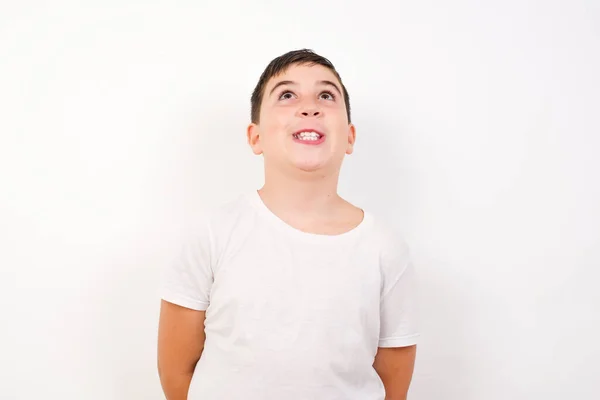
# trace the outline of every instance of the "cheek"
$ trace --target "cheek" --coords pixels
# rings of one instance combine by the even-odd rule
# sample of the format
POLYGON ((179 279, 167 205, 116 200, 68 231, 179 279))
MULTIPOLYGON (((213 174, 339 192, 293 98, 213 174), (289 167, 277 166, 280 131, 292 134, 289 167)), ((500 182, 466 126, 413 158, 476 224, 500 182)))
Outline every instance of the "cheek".
POLYGON ((345 112, 340 109, 334 109, 330 110, 325 110, 330 112, 327 115, 326 119, 330 128, 335 131, 340 133, 344 136, 347 136, 349 130, 349 126, 345 112))
POLYGON ((277 140, 285 137, 290 130, 290 119, 284 116, 280 115, 274 115, 265 123, 264 128, 269 140, 277 140))
POLYGON ((335 120, 334 124, 330 125, 331 131, 335 132, 335 138, 336 144, 340 144, 343 145, 347 143, 349 138, 350 132, 349 126, 345 121, 341 120, 335 120))
POLYGON ((274 113, 272 118, 273 128, 279 130, 279 131, 287 129, 290 124, 292 120, 289 110, 281 109, 274 113))
POLYGON ((288 114, 285 107, 269 107, 264 113, 261 120, 261 124, 263 123, 270 127, 275 127, 282 124, 288 118, 288 114))
POLYGON ((268 151, 271 149, 280 149, 287 136, 287 132, 285 124, 281 121, 271 120, 267 123, 262 126, 264 133, 262 134, 261 143, 263 148, 268 151))

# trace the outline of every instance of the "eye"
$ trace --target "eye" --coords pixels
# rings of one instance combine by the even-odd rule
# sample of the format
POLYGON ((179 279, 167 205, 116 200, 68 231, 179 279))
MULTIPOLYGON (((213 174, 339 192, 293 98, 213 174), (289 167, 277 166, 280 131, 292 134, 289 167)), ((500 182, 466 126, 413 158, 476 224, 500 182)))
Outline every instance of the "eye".
POLYGON ((279 100, 288 100, 294 97, 294 94, 290 91, 285 91, 281 93, 279 97, 279 100))
POLYGON ((320 98, 326 100, 332 101, 335 100, 335 96, 332 92, 328 91, 325 91, 321 93, 320 98))

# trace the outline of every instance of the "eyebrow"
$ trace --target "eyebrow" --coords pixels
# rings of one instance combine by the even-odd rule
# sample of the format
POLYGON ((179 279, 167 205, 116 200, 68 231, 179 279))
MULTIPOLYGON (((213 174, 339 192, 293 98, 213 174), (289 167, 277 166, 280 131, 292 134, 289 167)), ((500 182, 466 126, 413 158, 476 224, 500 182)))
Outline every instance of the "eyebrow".
MULTIPOLYGON (((279 87, 285 85, 296 85, 297 83, 293 81, 287 80, 283 80, 285 81, 281 81, 274 85, 274 87, 270 90, 269 95, 269 96, 279 87)), ((330 86, 334 87, 337 92, 341 95, 341 91, 337 85, 333 82, 328 80, 321 80, 316 83, 323 85, 330 86)))

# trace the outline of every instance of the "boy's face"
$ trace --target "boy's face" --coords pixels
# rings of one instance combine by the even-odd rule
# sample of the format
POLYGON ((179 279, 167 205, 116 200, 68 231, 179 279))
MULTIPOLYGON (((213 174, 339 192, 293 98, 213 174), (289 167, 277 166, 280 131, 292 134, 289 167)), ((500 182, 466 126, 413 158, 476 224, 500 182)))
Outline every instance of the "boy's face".
POLYGON ((329 69, 320 65, 303 65, 293 64, 283 73, 270 79, 266 85, 261 106, 259 124, 251 124, 248 128, 248 141, 255 154, 264 154, 266 165, 284 168, 291 167, 307 171, 321 171, 336 172, 341 166, 344 156, 352 153, 355 137, 355 127, 348 122, 345 103, 340 82, 329 69))

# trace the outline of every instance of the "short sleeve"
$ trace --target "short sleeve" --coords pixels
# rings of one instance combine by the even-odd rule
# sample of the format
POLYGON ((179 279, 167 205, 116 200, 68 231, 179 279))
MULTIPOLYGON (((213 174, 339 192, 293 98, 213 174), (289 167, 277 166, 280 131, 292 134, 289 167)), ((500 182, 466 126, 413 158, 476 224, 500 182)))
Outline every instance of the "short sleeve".
POLYGON ((408 245, 401 236, 396 235, 386 238, 380 259, 383 276, 380 307, 380 332, 379 347, 403 347, 415 345, 419 336, 417 324, 416 295, 416 279, 415 270, 409 252, 408 245))
POLYGON ((191 309, 202 311, 207 310, 210 300, 210 293, 213 281, 212 257, 212 237, 209 225, 203 222, 192 234, 187 235, 176 257, 164 270, 160 290, 160 295, 163 300, 191 309))

